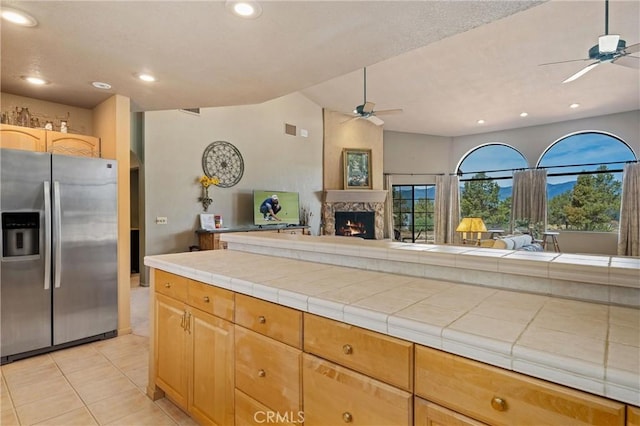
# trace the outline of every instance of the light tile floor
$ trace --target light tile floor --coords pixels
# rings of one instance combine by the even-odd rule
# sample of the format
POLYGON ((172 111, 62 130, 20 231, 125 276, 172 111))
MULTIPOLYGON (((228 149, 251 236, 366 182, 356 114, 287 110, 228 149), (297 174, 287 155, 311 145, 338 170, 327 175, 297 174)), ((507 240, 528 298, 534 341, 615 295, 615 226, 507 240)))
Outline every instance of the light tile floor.
POLYGON ((149 288, 138 286, 137 276, 132 276, 131 301, 131 320, 133 333, 102 341, 83 345, 10 363, 1 367, 0 398, 0 425, 58 425, 62 426, 109 425, 136 426, 141 425, 195 425, 195 422, 166 398, 153 402, 145 395, 148 371, 148 318, 149 288))

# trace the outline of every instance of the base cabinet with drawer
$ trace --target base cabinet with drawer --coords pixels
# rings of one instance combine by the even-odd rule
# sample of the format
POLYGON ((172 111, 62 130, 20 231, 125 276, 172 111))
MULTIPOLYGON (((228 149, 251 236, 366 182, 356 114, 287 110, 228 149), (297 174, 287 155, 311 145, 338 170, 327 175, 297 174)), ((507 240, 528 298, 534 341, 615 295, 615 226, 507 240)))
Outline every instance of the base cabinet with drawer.
POLYGON ((154 345, 156 385, 162 390, 178 405, 186 411, 201 424, 212 425, 227 425, 234 423, 234 324, 225 318, 232 319, 233 305, 233 293, 157 270, 156 277, 154 345))
POLYGON ((372 378, 336 364, 305 353, 303 357, 304 409, 304 423, 308 426, 325 425, 329 426, 347 424, 366 426, 371 425, 408 426, 412 424, 412 405, 413 397, 411 393, 404 391, 372 378))
POLYGON ((475 426, 488 425, 593 425, 640 426, 640 408, 618 402, 368 330, 156 270, 155 281, 153 364, 149 395, 157 398, 155 385, 186 411, 200 424, 235 425, 239 426, 273 424, 337 425, 342 424, 365 425, 475 426))
POLYGON ((236 413, 236 424, 291 423, 298 421, 303 415, 301 366, 302 358, 301 342, 302 338, 302 313, 296 310, 237 293, 235 315, 235 372, 236 396, 240 395, 244 408, 236 413), (253 413, 248 411, 253 408, 253 413))
POLYGON ((414 426, 486 426, 486 424, 474 420, 461 414, 415 396, 414 413, 414 426))
POLYGON ((430 348, 416 345, 415 358, 415 394, 420 397, 465 415, 473 419, 493 425, 616 425, 623 426, 625 422, 625 405, 603 398, 495 367, 430 348))

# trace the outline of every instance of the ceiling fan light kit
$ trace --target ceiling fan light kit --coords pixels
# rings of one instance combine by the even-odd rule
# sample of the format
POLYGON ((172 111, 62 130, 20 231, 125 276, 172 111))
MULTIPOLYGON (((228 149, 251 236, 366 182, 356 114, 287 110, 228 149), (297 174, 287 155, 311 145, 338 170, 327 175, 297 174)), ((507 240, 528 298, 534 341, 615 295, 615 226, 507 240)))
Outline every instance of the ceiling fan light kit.
MULTIPOLYGON (((599 41, 598 45, 591 48, 589 52, 591 58, 592 50, 597 47, 599 48, 599 53, 613 53, 626 47, 626 43, 624 40, 620 40, 620 35, 603 35, 599 37, 599 41)), ((594 57, 597 57, 597 50, 596 52, 594 57)))

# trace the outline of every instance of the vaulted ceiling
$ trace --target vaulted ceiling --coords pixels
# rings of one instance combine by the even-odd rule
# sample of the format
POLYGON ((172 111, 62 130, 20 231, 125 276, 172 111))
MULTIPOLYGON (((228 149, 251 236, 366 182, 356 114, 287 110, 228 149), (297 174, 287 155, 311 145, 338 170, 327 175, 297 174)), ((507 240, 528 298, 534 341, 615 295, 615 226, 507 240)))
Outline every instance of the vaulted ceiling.
MULTIPOLYGON (((560 84, 564 79, 591 62, 570 62, 542 67, 542 63, 585 58, 604 30, 604 1, 554 1, 263 1, 261 17, 246 20, 230 14, 222 1, 3 1, 2 6, 23 10, 39 20, 37 27, 25 28, 2 22, 1 91, 90 109, 115 93, 130 97, 135 111, 221 106, 257 103, 299 91, 321 106, 337 111, 349 112, 364 99, 362 68, 367 66, 367 99, 376 103, 376 109, 403 108, 403 113, 382 117, 388 130, 451 136, 519 127, 640 109, 640 70, 606 63, 572 83, 560 84), (50 81, 47 86, 31 87, 20 77, 35 73, 50 81), (142 71, 156 75, 155 83, 142 83, 135 76, 142 71), (113 87, 105 92, 91 86, 92 81, 108 82, 113 87), (580 108, 568 109, 570 103, 580 103, 580 108)), ((628 46, 640 42, 640 1, 610 1, 609 32, 621 34, 628 46)))

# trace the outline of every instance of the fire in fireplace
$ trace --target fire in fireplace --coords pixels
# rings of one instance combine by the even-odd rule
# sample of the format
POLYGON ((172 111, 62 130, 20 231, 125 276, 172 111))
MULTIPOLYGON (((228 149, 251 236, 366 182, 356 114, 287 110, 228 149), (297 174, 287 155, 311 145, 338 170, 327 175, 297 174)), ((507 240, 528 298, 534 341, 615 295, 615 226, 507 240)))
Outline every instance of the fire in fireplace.
POLYGON ((335 212, 335 235, 358 237, 366 239, 375 239, 375 212, 335 212))

